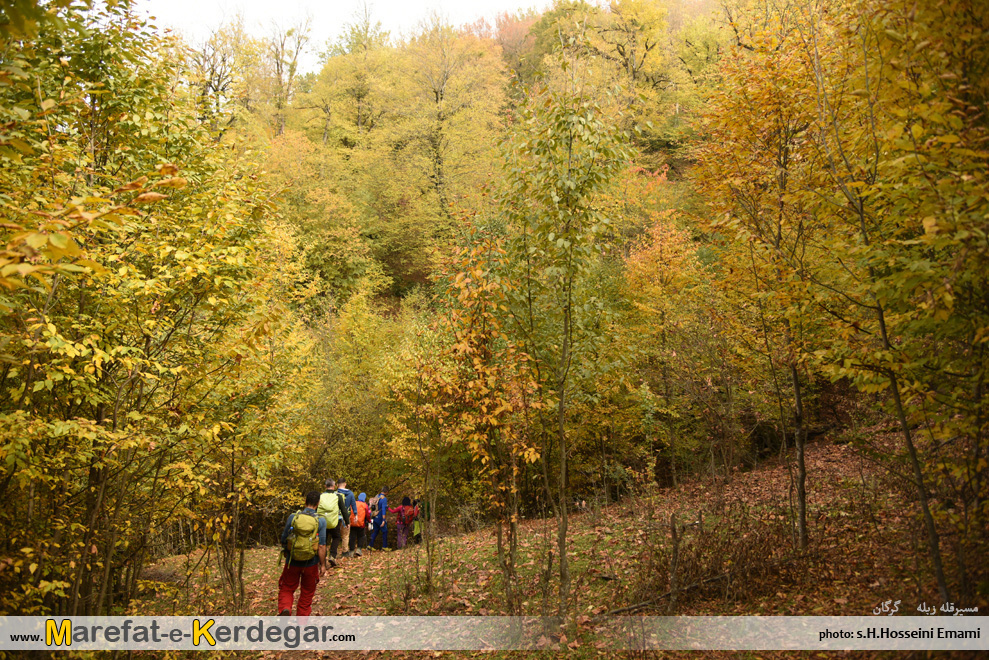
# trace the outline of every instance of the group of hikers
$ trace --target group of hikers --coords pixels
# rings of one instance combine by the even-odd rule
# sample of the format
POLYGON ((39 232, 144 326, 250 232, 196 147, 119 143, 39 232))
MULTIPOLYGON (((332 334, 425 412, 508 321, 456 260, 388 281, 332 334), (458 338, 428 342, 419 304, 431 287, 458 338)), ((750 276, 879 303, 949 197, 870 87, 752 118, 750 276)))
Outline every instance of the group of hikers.
POLYGON ((311 612, 312 602, 319 579, 328 567, 336 567, 338 557, 361 557, 364 550, 371 553, 379 536, 381 540, 380 547, 384 551, 388 546, 387 514, 394 513, 397 518, 397 548, 405 548, 411 536, 413 543, 421 542, 422 525, 419 502, 404 496, 401 506, 388 508, 387 486, 369 500, 363 491, 355 496, 344 480, 326 479, 324 492, 313 491, 306 494, 304 508, 290 515, 280 537, 285 563, 279 582, 278 608, 280 615, 290 616, 295 592, 302 585, 297 607, 297 616, 308 616, 311 612))

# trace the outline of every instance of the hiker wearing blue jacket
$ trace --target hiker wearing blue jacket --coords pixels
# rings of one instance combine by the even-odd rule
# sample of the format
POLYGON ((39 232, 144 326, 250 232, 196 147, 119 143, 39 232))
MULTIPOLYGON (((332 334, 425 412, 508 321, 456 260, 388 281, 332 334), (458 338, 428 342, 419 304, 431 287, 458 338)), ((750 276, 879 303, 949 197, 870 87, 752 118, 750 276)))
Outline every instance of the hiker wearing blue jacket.
POLYGON ((381 549, 387 548, 387 524, 385 515, 388 507, 388 503, 386 495, 388 488, 384 487, 376 498, 372 498, 371 507, 371 511, 373 515, 373 529, 369 545, 369 551, 373 549, 379 530, 383 538, 381 549))
POLYGON ((339 479, 338 483, 337 492, 344 496, 344 509, 340 511, 341 517, 341 545, 344 550, 343 557, 350 557, 354 555, 349 549, 350 545, 349 540, 352 515, 356 517, 357 512, 356 499, 352 491, 347 488, 347 483, 345 479, 339 479))

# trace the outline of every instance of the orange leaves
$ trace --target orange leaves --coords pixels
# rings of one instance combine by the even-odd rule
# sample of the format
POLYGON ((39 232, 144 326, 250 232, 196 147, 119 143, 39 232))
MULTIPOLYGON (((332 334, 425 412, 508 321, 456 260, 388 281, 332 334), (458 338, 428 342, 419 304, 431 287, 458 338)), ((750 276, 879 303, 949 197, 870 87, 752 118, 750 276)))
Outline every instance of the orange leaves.
POLYGON ((138 179, 124 185, 114 190, 112 194, 142 189, 148 181, 148 176, 143 176, 138 179))
MULTIPOLYGON (((148 186, 149 179, 146 175, 117 188, 112 192, 111 196, 126 192, 140 192, 132 201, 133 204, 143 204, 156 202, 167 198, 165 194, 145 190, 148 186)), ((150 188, 167 188, 180 189, 188 186, 188 180, 182 177, 172 176, 178 172, 178 168, 172 164, 165 164, 158 167, 159 174, 167 177, 151 184, 150 188)))
POLYGON ((136 204, 141 204, 159 201, 167 198, 167 196, 163 194, 154 192, 146 192, 137 196, 132 202, 136 204))
POLYGON ((447 285, 447 295, 443 302, 443 312, 436 326, 437 332, 448 339, 448 343, 423 371, 426 394, 424 398, 436 402, 430 409, 419 405, 419 410, 435 420, 445 430, 444 437, 465 447, 482 468, 481 473, 485 479, 492 479, 493 492, 499 494, 491 506, 496 511, 507 511, 502 498, 508 496, 497 486, 506 468, 506 456, 527 456, 530 463, 539 453, 525 446, 521 421, 535 387, 521 367, 528 359, 509 339, 502 326, 507 308, 506 285, 499 275, 504 265, 505 251, 501 238, 476 232, 470 245, 461 249, 445 263, 444 279, 447 285))
POLYGON ((513 408, 511 404, 507 402, 504 402, 493 412, 493 416, 497 417, 504 412, 512 412, 513 408))
POLYGON ((180 177, 171 177, 173 178, 164 179, 155 183, 153 187, 164 187, 180 189, 186 187, 188 183, 187 179, 180 177))

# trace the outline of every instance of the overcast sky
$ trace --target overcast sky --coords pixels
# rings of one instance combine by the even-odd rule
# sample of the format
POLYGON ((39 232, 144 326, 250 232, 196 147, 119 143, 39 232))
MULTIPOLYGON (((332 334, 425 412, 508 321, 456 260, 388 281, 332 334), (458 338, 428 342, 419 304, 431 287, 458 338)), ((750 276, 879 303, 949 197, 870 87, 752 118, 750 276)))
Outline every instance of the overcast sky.
MULTIPOLYGON (((256 34, 266 34, 273 23, 291 26, 307 15, 312 16, 311 49, 303 64, 306 70, 314 69, 317 62, 316 52, 323 49, 327 41, 339 35, 344 24, 350 22, 361 5, 360 0, 136 0, 135 7, 157 18, 155 24, 161 28, 172 28, 184 35, 191 44, 201 42, 212 30, 239 13, 243 14, 248 28, 256 34)), ((479 18, 485 18, 493 23, 493 17, 502 12, 526 8, 544 9, 552 0, 373 0, 369 3, 373 16, 393 35, 408 33, 433 10, 437 11, 455 25, 473 22, 479 18)))

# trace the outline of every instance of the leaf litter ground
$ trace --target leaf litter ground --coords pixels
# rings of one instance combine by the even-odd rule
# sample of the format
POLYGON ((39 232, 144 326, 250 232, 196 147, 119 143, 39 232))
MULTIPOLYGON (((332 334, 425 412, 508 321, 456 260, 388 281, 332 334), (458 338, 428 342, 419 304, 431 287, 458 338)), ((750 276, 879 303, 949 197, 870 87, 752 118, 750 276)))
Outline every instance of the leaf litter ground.
MULTIPOLYGON (((624 606, 643 604, 628 615, 870 615, 882 602, 899 600, 901 614, 913 614, 920 602, 937 602, 912 502, 899 481, 852 445, 821 441, 807 447, 809 552, 794 554, 789 538, 776 536, 776 547, 758 546, 766 537, 753 539, 765 559, 753 570, 713 565, 703 539, 717 543, 719 523, 746 517, 759 523, 728 542, 739 546, 768 523, 790 535, 790 464, 779 458, 749 471, 735 471, 728 477, 704 477, 572 516, 570 550, 577 627, 545 638, 546 650, 532 653, 554 655, 565 652, 576 657, 615 657, 595 635, 597 618, 624 606), (723 568, 727 576, 679 593, 675 611, 668 597, 656 599, 670 585, 667 558, 673 554, 669 518, 675 514, 681 542, 680 566, 686 566, 693 550, 695 577, 681 576, 680 589, 723 568), (707 526, 707 538, 694 532, 707 526)), ((344 559, 320 581, 313 607, 313 615, 481 615, 502 613, 495 535, 491 529, 441 538, 436 545, 432 593, 425 588, 425 548, 419 544, 400 551, 377 551, 359 558, 344 559)), ((521 522, 518 567, 526 614, 539 615, 544 607, 540 575, 548 548, 556 544, 554 519, 521 522)), ((276 610, 277 582, 281 568, 276 547, 247 550, 244 574, 247 615, 274 615, 276 610)), ((169 558, 152 567, 148 576, 165 591, 187 594, 186 604, 220 592, 216 581, 193 580, 180 591, 186 566, 197 562, 194 555, 169 558)), ((289 657, 462 657, 516 656, 522 652, 292 652, 289 657)), ((876 429, 872 450, 895 453, 895 438, 876 429)), ((167 613, 169 598, 148 599, 139 604, 142 613, 167 613)), ((712 656, 789 657, 794 653, 722 653, 705 653, 712 656)), ((892 653, 843 653, 855 657, 882 657, 892 653)), ((284 653, 262 652, 252 656, 281 657, 284 653)), ((640 657, 635 652, 619 652, 617 657, 640 657)), ((739 531, 722 525, 722 532, 739 531)))

